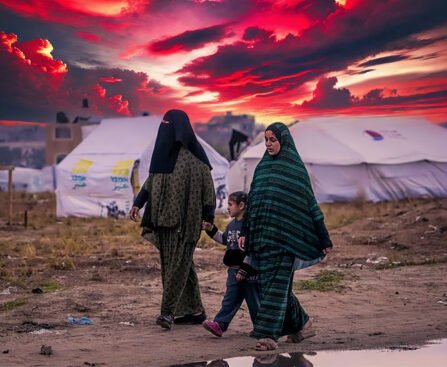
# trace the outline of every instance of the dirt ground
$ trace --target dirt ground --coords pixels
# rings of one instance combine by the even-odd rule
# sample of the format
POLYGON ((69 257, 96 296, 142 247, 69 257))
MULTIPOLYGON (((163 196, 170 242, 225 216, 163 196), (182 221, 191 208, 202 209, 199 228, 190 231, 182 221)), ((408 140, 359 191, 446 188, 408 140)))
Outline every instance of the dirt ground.
MULTIPOLYGON (((157 251, 154 247, 138 239, 138 235, 126 236, 120 231, 110 241, 98 240, 102 227, 123 227, 123 232, 131 225, 124 221, 96 220, 74 220, 58 222, 51 218, 45 224, 23 229, 18 226, 9 229, 3 221, 0 227, 0 366, 160 366, 238 356, 263 354, 254 350, 255 340, 247 336, 252 327, 245 304, 222 339, 213 337, 200 326, 176 326, 170 332, 162 329, 153 322, 159 310, 161 294, 160 268, 157 251), (70 315, 77 318, 86 315, 93 321, 93 325, 69 325, 66 319, 70 315), (52 355, 40 355, 42 345, 51 346, 52 355), (58 238, 66 235, 69 226, 71 235, 68 239, 58 238), (86 238, 78 232, 90 234, 86 238)), ((400 202, 378 211, 376 204, 362 204, 362 214, 330 230, 335 249, 323 264, 295 273, 296 293, 304 307, 314 319, 316 337, 294 345, 281 342, 278 352, 309 351, 417 346, 430 340, 447 337, 447 199, 432 201, 400 202), (339 276, 339 282, 326 289, 302 289, 302 280, 313 280, 324 271, 339 276)), ((221 262, 223 253, 220 248, 205 246, 196 250, 195 256, 204 304, 210 318, 218 311, 225 288, 226 270, 221 262)), ((328 223, 340 207, 325 208, 328 223)))

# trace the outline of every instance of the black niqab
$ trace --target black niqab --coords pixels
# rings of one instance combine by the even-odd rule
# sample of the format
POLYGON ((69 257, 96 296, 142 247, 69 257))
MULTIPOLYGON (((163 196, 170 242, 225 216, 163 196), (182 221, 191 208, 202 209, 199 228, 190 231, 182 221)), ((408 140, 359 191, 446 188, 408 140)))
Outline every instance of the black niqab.
POLYGON ((149 172, 152 173, 171 173, 174 169, 181 146, 187 149, 196 157, 212 169, 211 165, 203 148, 198 141, 190 123, 189 118, 185 112, 180 110, 169 110, 164 116, 159 128, 152 157, 149 172))

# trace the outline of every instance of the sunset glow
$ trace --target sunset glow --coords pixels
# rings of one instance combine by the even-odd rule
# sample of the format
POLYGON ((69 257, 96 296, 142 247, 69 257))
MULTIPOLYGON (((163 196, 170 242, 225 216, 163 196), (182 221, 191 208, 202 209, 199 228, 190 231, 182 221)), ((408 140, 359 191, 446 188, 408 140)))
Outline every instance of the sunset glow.
POLYGON ((207 0, 117 0, 71 1, 51 0, 51 6, 43 6, 40 0, 0 0, 0 71, 2 80, 0 101, 0 120, 52 121, 57 111, 62 110, 72 116, 79 113, 80 99, 90 98, 91 114, 105 116, 151 114, 162 114, 169 108, 180 108, 188 111, 192 121, 206 121, 213 116, 227 111, 255 115, 258 122, 263 123, 280 120, 287 122, 312 116, 335 115, 422 115, 434 122, 447 122, 447 4, 440 0, 420 2, 373 0, 207 0))

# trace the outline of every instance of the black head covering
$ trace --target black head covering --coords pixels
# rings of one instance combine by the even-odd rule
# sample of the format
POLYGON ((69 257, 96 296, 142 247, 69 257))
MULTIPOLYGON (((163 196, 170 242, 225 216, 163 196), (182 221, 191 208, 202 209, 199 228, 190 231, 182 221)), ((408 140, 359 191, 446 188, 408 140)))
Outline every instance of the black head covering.
POLYGON ((180 110, 169 110, 164 116, 159 128, 152 157, 149 172, 152 173, 172 173, 181 147, 182 146, 187 149, 196 157, 212 169, 211 165, 203 148, 198 141, 190 123, 189 118, 185 112, 180 110))

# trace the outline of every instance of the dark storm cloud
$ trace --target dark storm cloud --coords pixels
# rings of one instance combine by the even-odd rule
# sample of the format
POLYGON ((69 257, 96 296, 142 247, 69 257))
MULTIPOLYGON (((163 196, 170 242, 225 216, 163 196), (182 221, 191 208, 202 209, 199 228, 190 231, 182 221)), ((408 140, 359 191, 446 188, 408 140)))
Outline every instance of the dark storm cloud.
POLYGON ((216 25, 218 26, 213 26, 196 30, 187 31, 175 36, 151 43, 148 47, 149 51, 153 53, 160 53, 165 54, 190 51, 202 47, 207 44, 213 42, 217 42, 231 35, 227 29, 227 25, 216 25))
POLYGON ((403 60, 407 59, 410 57, 403 55, 392 55, 394 56, 389 56, 377 58, 368 61, 363 63, 359 64, 360 67, 369 67, 384 64, 397 62, 403 60))

